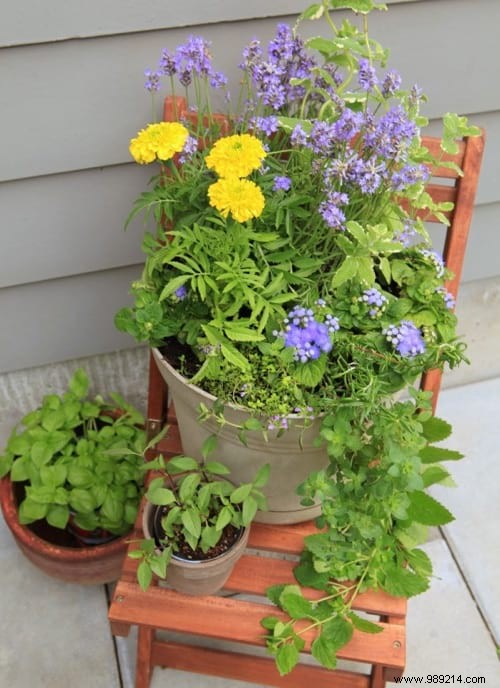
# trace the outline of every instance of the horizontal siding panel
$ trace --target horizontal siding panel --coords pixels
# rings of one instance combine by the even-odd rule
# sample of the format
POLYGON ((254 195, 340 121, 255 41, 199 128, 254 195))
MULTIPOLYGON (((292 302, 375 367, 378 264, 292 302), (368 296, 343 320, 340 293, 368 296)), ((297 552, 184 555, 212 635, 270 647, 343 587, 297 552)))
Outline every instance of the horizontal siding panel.
POLYGON ((13 230, 0 233, 0 287, 10 286, 139 263, 142 259, 140 247, 144 227, 142 218, 134 219, 125 233, 123 229, 126 217, 138 192, 145 188, 152 170, 132 164, 60 175, 54 175, 0 184, 0 206, 2 210, 2 226, 13 230))
MULTIPOLYGON (((271 17, 300 12, 308 5, 302 0, 255 0, 250 3, 227 0, 212 0, 208 3, 197 0, 185 0, 181 3, 167 2, 163 0, 108 0, 88 0, 83 4, 77 0, 52 0, 48 3, 35 2, 31 0, 18 0, 4 8, 0 30, 0 47, 56 41, 78 38, 120 34, 131 32, 144 31, 229 21, 247 20, 259 17, 271 17)), ((417 0, 385 0, 391 4, 405 2, 413 2, 417 0)))
MULTIPOLYGON (((4 50, 0 66, 1 93, 0 101, 4 130, 10 132, 17 145, 4 148, 0 164, 0 180, 20 178, 122 163, 128 159, 127 145, 129 138, 150 119, 150 102, 143 89, 143 68, 155 66, 162 46, 174 47, 195 29, 177 29, 15 48, 4 50)), ((392 49, 391 63, 403 73, 406 86, 416 82, 424 87, 430 99, 425 112, 433 118, 446 111, 469 112, 500 110, 500 90, 491 87, 496 78, 496 66, 500 61, 500 43, 497 37, 500 14, 500 4, 495 0, 480 0, 474 3, 440 0, 432 5, 432 21, 429 21, 429 1, 394 5, 388 12, 376 12, 371 21, 372 35, 392 49), (469 34, 473 24, 475 39, 469 34)), ((275 20, 257 20, 232 24, 211 24, 203 27, 203 34, 213 42, 213 52, 216 64, 227 71, 235 83, 238 77, 236 65, 243 45, 256 35, 266 41, 274 32, 275 20)), ((320 27, 315 23, 308 23, 309 34, 317 33, 320 27)))
POLYGON ((116 330, 113 321, 115 312, 129 302, 128 291, 130 282, 140 276, 141 266, 130 267, 0 290, 0 310, 3 325, 0 337, 0 372, 22 369, 34 366, 128 348, 134 345, 132 338, 116 330))

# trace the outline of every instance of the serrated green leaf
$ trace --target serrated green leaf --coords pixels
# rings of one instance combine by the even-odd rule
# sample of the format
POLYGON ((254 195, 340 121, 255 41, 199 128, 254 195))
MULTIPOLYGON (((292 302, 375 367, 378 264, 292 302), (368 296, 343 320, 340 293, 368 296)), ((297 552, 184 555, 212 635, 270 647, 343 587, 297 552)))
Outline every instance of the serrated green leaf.
POLYGON ((450 480, 450 473, 446 470, 439 466, 431 466, 423 471, 422 476, 423 484, 426 488, 434 484, 441 483, 446 480, 450 480))
POLYGON ((312 360, 300 364, 295 368, 294 376, 298 383, 310 388, 316 387, 321 381, 325 373, 327 365, 327 357, 323 353, 318 359, 312 360))
POLYGON ((262 431, 263 429, 262 423, 257 419, 252 417, 246 419, 243 425, 246 430, 257 431, 262 431))
POLYGON ((293 644, 286 644, 278 647, 275 657, 276 665, 281 676, 288 674, 296 665, 299 659, 299 651, 293 644))
POLYGON ((280 596, 280 605, 289 615, 292 619, 311 618, 315 618, 312 605, 311 603, 303 597, 298 586, 286 586, 281 595, 280 596))
POLYGON ((332 647, 326 638, 321 634, 311 643, 311 654, 321 665, 328 669, 336 669, 337 661, 335 653, 335 647, 332 647))
POLYGON ((266 594, 269 600, 275 604, 275 605, 279 605, 279 599, 285 587, 285 584, 277 584, 272 586, 271 586, 266 590, 266 594))
POLYGON ((336 288, 356 276, 358 272, 358 267, 359 265, 357 259, 353 257, 346 257, 344 261, 336 271, 333 276, 331 283, 331 288, 336 288))
POLYGON ((345 619, 339 616, 335 616, 323 624, 321 635, 335 651, 341 648, 351 640, 353 633, 353 625, 345 619))
POLYGON ((372 622, 360 616, 353 612, 349 613, 349 617, 353 625, 356 629, 366 633, 374 634, 379 633, 383 631, 383 627, 378 624, 372 622))
POLYGON ((407 552, 407 560, 412 569, 420 576, 429 577, 432 575, 433 569, 432 562, 428 555, 422 549, 413 549, 407 552))
POLYGON ((422 423, 424 437, 428 440, 429 443, 438 442, 448 438, 451 435, 452 427, 449 423, 442 419, 437 417, 433 417, 422 423))
POLYGON ((424 492, 418 491, 409 493, 410 504, 407 510, 409 519, 425 525, 436 526, 444 525, 454 520, 454 516, 445 507, 432 497, 424 492))
POLYGON ((419 454, 421 460, 423 464, 432 463, 437 463, 443 461, 451 460, 453 461, 462 459, 464 455, 457 451, 439 447, 429 446, 422 449, 419 454))
POLYGON ((412 572, 410 570, 402 568, 398 570, 392 570, 387 573, 383 587, 388 593, 397 597, 411 597, 426 591, 429 587, 429 583, 427 579, 412 572))

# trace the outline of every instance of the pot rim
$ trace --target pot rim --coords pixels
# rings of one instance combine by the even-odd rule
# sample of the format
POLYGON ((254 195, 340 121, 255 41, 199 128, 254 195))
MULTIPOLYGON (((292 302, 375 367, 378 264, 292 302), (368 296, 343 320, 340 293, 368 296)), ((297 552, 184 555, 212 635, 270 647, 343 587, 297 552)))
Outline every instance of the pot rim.
POLYGON ((73 561, 84 561, 102 555, 108 556, 113 552, 120 553, 132 535, 133 527, 130 532, 116 538, 109 542, 96 546, 70 547, 51 543, 35 534, 28 526, 19 523, 17 505, 14 493, 14 483, 7 474, 0 481, 0 505, 6 522, 13 535, 23 546, 43 552, 47 558, 58 560, 62 558, 73 561))

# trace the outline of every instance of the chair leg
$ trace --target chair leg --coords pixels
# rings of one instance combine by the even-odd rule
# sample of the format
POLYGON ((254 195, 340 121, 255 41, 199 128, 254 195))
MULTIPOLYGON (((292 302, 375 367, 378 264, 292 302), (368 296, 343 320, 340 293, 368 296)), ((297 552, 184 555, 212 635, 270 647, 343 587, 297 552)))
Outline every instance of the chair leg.
POLYGON ((370 688, 385 688, 386 683, 384 675, 384 667, 380 665, 373 665, 373 666, 370 678, 370 688))
POLYGON ((135 688, 149 688, 153 667, 151 662, 152 658, 152 646, 155 630, 147 627, 139 626, 138 631, 137 653, 136 664, 136 677, 135 688))

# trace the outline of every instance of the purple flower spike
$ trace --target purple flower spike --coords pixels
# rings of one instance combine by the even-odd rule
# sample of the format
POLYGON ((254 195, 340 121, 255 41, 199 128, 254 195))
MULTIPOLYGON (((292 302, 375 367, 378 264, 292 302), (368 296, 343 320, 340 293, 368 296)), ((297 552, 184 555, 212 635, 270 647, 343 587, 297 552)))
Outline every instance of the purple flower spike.
POLYGON ((146 77, 145 87, 149 92, 155 92, 159 91, 160 87, 160 79, 162 75, 160 71, 152 71, 148 69, 144 73, 146 77))
POLYGON ((363 90, 368 91, 372 90, 378 81, 374 67, 370 63, 367 59, 363 58, 359 60, 359 67, 358 80, 360 85, 363 90))

